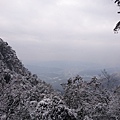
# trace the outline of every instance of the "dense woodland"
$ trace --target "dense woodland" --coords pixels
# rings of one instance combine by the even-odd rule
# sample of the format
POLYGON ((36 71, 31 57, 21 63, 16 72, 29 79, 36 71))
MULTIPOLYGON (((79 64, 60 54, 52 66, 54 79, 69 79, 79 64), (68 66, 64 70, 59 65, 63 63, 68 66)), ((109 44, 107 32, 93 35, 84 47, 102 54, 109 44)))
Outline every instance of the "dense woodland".
POLYGON ((64 90, 63 95, 53 89, 51 85, 50 85, 38 78, 36 74, 32 74, 28 69, 24 67, 20 60, 18 59, 14 50, 9 46, 7 42, 5 42, 0 38, 0 119, 3 120, 120 120, 120 89, 119 85, 120 81, 115 75, 110 75, 103 69, 102 73, 99 78, 93 76, 89 82, 85 81, 80 75, 75 76, 74 78, 70 78, 67 83, 61 84, 64 90))

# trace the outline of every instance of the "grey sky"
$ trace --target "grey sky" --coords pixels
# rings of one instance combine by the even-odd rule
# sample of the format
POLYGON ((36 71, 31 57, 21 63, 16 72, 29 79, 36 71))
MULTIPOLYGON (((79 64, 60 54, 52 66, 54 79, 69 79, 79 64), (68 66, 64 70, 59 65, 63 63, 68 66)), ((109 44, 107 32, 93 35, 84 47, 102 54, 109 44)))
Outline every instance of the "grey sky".
POLYGON ((115 65, 120 64, 119 59, 120 61, 120 33, 115 35, 112 31, 117 21, 119 21, 119 16, 116 12, 119 10, 112 0, 52 0, 0 0, 0 30, 1 38, 9 43, 16 51, 19 58, 25 63, 29 62, 48 61, 60 60, 71 61, 77 61, 94 62, 100 64, 115 65))

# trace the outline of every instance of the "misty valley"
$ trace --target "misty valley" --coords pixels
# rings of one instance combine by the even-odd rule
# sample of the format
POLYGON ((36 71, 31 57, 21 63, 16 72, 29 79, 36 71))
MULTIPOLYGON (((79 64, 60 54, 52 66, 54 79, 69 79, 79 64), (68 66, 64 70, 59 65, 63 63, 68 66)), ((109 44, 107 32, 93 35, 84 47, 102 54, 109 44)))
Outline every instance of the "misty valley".
POLYGON ((82 80, 89 81, 95 76, 99 78, 100 78, 100 74, 101 75, 103 70, 105 69, 109 74, 115 74, 117 78, 116 79, 120 78, 120 67, 112 67, 106 66, 106 68, 102 67, 99 65, 91 63, 83 63, 76 61, 78 62, 62 62, 64 61, 60 62, 62 61, 57 62, 59 61, 56 61, 52 62, 44 62, 31 65, 26 65, 27 68, 33 73, 37 74, 41 80, 43 80, 50 84, 54 87, 54 89, 62 91, 63 90, 61 86, 62 83, 66 83, 69 78, 72 78, 78 75, 79 75, 84 79, 82 80))

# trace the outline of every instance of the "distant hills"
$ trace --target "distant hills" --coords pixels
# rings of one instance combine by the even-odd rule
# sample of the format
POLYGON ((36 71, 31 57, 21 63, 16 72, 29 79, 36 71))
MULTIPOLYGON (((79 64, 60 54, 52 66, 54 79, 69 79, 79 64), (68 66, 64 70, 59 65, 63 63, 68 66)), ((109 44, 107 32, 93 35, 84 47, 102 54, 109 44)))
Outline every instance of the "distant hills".
MULTIPOLYGON (((84 65, 82 62, 82 66, 79 62, 69 62, 65 65, 66 62, 59 62, 61 61, 57 62, 57 60, 54 65, 54 62, 44 62, 40 63, 37 65, 26 65, 27 69, 28 67, 31 72, 32 70, 32 73, 36 73, 40 78, 48 83, 50 83, 54 88, 55 89, 62 90, 61 85, 59 84, 63 83, 67 82, 67 81, 70 77, 74 77, 74 76, 78 75, 82 76, 85 81, 90 81, 93 76, 95 76, 99 77, 100 74, 102 74, 102 72, 104 69, 103 67, 93 64, 88 64, 84 63, 84 65)), ((109 67, 105 68, 108 73, 111 74, 119 74, 120 72, 120 67, 116 67, 108 68, 109 67)), ((118 78, 119 75, 117 75, 118 78)))

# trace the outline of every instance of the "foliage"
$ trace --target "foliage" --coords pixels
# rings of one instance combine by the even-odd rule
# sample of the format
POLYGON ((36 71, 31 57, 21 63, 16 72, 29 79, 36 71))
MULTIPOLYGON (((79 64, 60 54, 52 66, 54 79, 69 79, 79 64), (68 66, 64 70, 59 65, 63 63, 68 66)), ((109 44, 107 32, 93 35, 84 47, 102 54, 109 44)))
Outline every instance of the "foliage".
MULTIPOLYGON (((116 25, 114 29, 114 32, 117 33, 118 33, 118 32, 120 28, 120 20, 116 25)), ((120 8, 120 0, 114 0, 114 3, 118 5, 116 6, 119 6, 120 8)), ((119 11, 118 13, 120 13, 119 11)))
MULTIPOLYGON (((114 92, 112 92, 108 90, 106 90, 103 86, 101 78, 99 79, 95 77, 94 77, 89 81, 88 82, 83 80, 78 74, 77 76, 68 80, 68 83, 62 84, 64 91, 64 100, 69 107, 76 110, 77 116, 79 120, 88 119, 98 119, 102 120, 103 119, 108 120, 113 118, 114 119, 116 118, 114 117, 119 117, 119 108, 120 106, 118 96, 120 96, 120 94, 115 95, 114 92), (117 108, 116 106, 117 104, 117 108)), ((103 71, 103 74, 107 80, 107 81, 112 79, 109 78, 113 78, 105 71, 103 71)))
POLYGON ((120 5, 120 0, 115 0, 114 3, 116 3, 119 7, 120 5))

